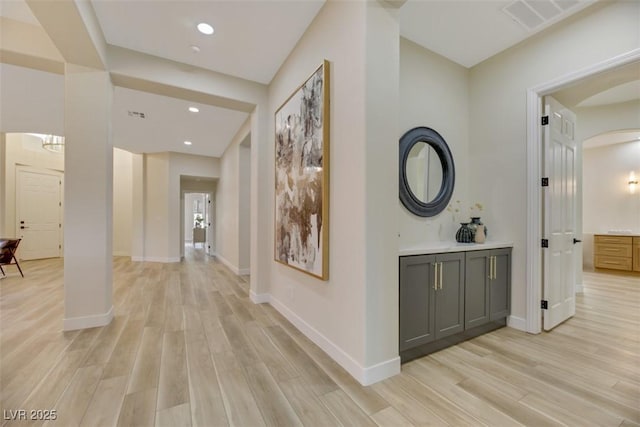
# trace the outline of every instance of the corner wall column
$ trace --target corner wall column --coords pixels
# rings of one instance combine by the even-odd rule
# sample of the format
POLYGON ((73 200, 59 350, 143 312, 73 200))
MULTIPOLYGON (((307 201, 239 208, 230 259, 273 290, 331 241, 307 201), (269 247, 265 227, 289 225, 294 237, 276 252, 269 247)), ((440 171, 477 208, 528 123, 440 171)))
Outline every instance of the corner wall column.
POLYGON ((64 243, 64 283, 65 305, 64 331, 102 326, 110 323, 113 317, 112 290, 113 151, 110 126, 113 89, 107 72, 72 64, 65 64, 65 140, 64 243))
POLYGON ((144 244, 145 235, 144 231, 145 205, 144 201, 145 183, 145 163, 144 154, 132 154, 132 221, 131 261, 144 261, 145 257, 144 244))

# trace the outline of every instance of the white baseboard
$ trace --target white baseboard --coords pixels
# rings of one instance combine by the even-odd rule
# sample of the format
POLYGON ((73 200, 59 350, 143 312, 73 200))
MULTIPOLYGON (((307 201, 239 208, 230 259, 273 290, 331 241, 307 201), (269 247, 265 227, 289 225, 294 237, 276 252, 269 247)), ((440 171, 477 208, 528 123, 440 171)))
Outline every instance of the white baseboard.
POLYGON ((79 317, 71 318, 65 318, 63 328, 64 331, 71 331, 80 329, 84 329, 104 326, 109 324, 112 320, 114 316, 114 309, 112 305, 107 313, 96 315, 79 317))
POLYGON ((243 268, 238 270, 238 275, 250 275, 250 268, 243 268))
POLYGON ((134 262, 149 262, 170 263, 176 263, 181 261, 181 257, 146 257, 132 256, 131 259, 134 262))
POLYGON ((507 317, 507 325, 512 328, 523 331, 527 332, 527 324, 526 319, 514 316, 513 317, 512 315, 507 317))
POLYGON ((372 384, 394 375, 400 373, 400 359, 398 356, 370 367, 363 367, 340 348, 301 318, 281 302, 272 296, 263 294, 259 295, 254 294, 252 297, 261 300, 267 299, 270 304, 306 336, 317 345, 335 361, 351 374, 358 382, 365 386, 372 384))
POLYGON ((258 304, 265 303, 269 303, 270 301, 270 294, 256 294, 255 292, 251 291, 250 292, 250 298, 253 303, 258 304))
POLYGON ((216 253, 215 257, 235 274, 240 276, 240 271, 237 266, 234 265, 223 257, 216 253))
POLYGON ((401 372, 401 360, 399 356, 388 360, 364 369, 362 379, 357 378, 360 383, 364 386, 367 386, 383 380, 398 374, 401 372))

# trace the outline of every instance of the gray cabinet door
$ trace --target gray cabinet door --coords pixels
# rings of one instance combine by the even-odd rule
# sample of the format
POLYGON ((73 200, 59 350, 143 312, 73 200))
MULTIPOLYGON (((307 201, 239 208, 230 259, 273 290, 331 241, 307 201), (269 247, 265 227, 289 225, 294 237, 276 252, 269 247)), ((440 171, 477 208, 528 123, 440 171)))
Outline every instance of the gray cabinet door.
POLYGON ((435 313, 436 339, 444 338, 464 330, 464 260, 464 253, 449 253, 447 254, 437 254, 435 262, 440 264, 438 275, 439 286, 435 293, 435 313))
POLYGON ((466 253, 465 262, 465 329, 471 328, 482 325, 490 321, 490 279, 489 275, 490 271, 490 254, 493 251, 487 250, 481 251, 471 251, 466 253))
POLYGON ((433 341, 435 337, 434 285, 435 255, 414 256, 400 257, 399 321, 400 351, 405 350, 433 341))
POLYGON ((491 250, 491 255, 494 256, 494 269, 493 280, 491 280, 490 297, 490 320, 496 320, 504 318, 508 316, 510 312, 510 299, 511 277, 511 248, 491 250))

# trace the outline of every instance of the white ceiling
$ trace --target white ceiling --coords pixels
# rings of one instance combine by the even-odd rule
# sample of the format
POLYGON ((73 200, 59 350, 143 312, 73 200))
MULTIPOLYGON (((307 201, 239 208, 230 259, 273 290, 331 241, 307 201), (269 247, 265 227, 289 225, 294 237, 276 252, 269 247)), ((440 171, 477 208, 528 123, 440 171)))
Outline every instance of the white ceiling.
MULTIPOLYGON (((177 0, 155 1, 125 0, 91 0, 106 40, 110 44, 267 84, 272 78, 323 5, 325 0, 177 0), (195 26, 200 21, 210 22, 217 30, 213 36, 204 36, 196 31, 195 26), (192 45, 199 46, 200 53, 193 53, 192 45)), ((516 0, 537 7, 545 5, 554 9, 556 15, 529 30, 502 11, 514 0, 407 0, 399 11, 401 35, 466 67, 470 67, 508 48, 592 4, 594 0, 516 0)), ((200 104, 200 114, 187 113, 187 101, 116 87, 114 99, 114 146, 136 152, 174 151, 219 157, 248 116, 244 113, 200 104), (145 112, 145 120, 129 115, 129 111, 145 112), (191 140, 193 145, 188 147, 183 144, 183 140, 191 140)), ((33 24, 38 24, 24 0, 0 0, 0 16, 33 24)), ((629 97, 628 87, 621 95, 629 97)))
POLYGON ((324 0, 289 0, 267 1, 262 0, 200 1, 179 0, 169 1, 147 1, 91 0, 104 34, 107 43, 262 83, 268 84, 324 3, 324 0), (210 36, 203 35, 195 28, 199 22, 206 22, 214 27, 215 33, 210 36), (193 53, 191 46, 200 47, 200 53, 193 53))
POLYGON ((595 0, 420 0, 408 0, 400 10, 400 31, 402 36, 465 67, 469 68, 512 46, 594 3, 595 0), (516 16, 522 16, 521 22, 531 22, 533 29, 515 20, 513 15, 509 15, 502 10, 513 4, 530 15, 521 13, 516 16), (539 9, 539 14, 534 12, 532 8, 539 9))
POLYGON ((119 87, 115 87, 113 109, 113 146, 137 153, 163 152, 169 151, 220 157, 238 130, 248 117, 247 113, 182 100, 119 87), (188 106, 195 106, 200 110, 197 114, 188 111, 188 106), (184 140, 193 142, 189 147, 184 144, 184 140), (137 113, 145 114, 143 118, 137 113))

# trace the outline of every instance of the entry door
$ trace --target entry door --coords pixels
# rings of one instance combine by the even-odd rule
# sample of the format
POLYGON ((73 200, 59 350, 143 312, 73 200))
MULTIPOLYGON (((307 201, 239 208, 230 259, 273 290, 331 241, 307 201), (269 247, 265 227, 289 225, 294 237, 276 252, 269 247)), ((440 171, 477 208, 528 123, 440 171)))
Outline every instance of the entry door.
POLYGON ((17 172, 16 187, 16 232, 22 240, 19 247, 20 258, 26 260, 57 257, 61 256, 62 246, 62 174, 52 171, 25 169, 18 168, 17 172))
POLYGON ((575 314, 575 295, 576 265, 575 261, 576 215, 576 143, 574 138, 576 122, 574 113, 567 109, 554 99, 548 96, 545 99, 545 116, 548 116, 549 122, 544 128, 544 176, 549 178, 548 187, 543 188, 544 196, 544 239, 548 239, 548 248, 543 249, 544 273, 543 300, 547 301, 547 309, 543 311, 543 326, 545 330, 550 330, 575 314))

